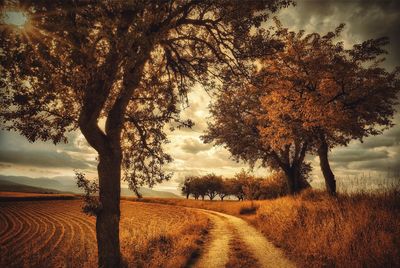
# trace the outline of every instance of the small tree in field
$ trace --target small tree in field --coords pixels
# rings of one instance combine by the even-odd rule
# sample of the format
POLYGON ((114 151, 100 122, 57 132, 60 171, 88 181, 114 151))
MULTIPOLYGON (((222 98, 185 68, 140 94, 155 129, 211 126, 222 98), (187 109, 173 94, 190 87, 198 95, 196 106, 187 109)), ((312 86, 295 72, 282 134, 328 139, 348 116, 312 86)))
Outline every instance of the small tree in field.
POLYGON ((260 181, 260 193, 259 198, 262 199, 271 199, 276 198, 287 195, 288 191, 284 173, 280 171, 281 172, 274 172, 264 179, 260 181))
POLYGON ((65 133, 79 129, 89 143, 98 153, 99 200, 101 208, 96 214, 96 228, 99 267, 120 267, 119 225, 120 213, 120 181, 123 176, 133 190, 143 184, 151 185, 169 178, 162 168, 163 164, 171 161, 171 157, 162 150, 162 144, 167 141, 163 126, 172 120, 187 125, 191 123, 179 120, 179 101, 185 98, 188 89, 198 82, 206 86, 212 86, 214 79, 226 79, 218 71, 227 67, 233 72, 241 72, 244 66, 242 61, 269 45, 254 36, 262 33, 256 30, 267 18, 269 13, 289 4, 290 0, 233 1, 229 0, 213 1, 180 0, 168 1, 155 0, 123 1, 72 1, 23 0, 19 1, 1 1, 1 12, 10 9, 22 9, 28 18, 28 23, 22 28, 1 25, 0 31, 1 57, 0 62, 1 72, 0 85, 1 89, 0 114, 5 129, 17 131, 32 142, 39 140, 50 140, 55 143, 67 142, 65 133), (252 43, 259 44, 259 48, 254 50, 248 49, 252 43))
POLYGON ((242 171, 236 174, 235 175, 235 179, 236 178, 238 182, 240 182, 242 190, 246 199, 251 200, 258 199, 258 195, 260 190, 260 183, 259 178, 256 177, 249 173, 244 170, 242 170, 242 171))
POLYGON ((223 181, 221 176, 218 176, 214 174, 210 174, 203 176, 201 179, 202 181, 205 185, 206 191, 206 195, 211 199, 209 200, 213 200, 221 190, 223 186, 223 181))
POLYGON ((192 195, 196 200, 200 197, 201 197, 203 201, 207 193, 207 185, 204 179, 200 176, 195 176, 197 177, 192 177, 192 179, 190 182, 190 184, 192 195))
POLYGON ((235 177, 231 179, 229 179, 230 183, 232 188, 231 187, 232 192, 231 194, 235 196, 239 201, 241 200, 243 201, 245 197, 245 194, 243 188, 243 184, 244 184, 243 180, 235 175, 235 177))
POLYGON ((218 193, 218 197, 219 195, 221 201, 223 201, 225 197, 236 194, 235 193, 234 190, 234 184, 232 179, 224 179, 222 182, 222 186, 219 191, 218 193))
POLYGON ((190 195, 194 193, 193 181, 197 178, 193 176, 188 176, 187 178, 186 176, 182 184, 181 189, 182 194, 186 196, 187 200, 188 199, 190 195))

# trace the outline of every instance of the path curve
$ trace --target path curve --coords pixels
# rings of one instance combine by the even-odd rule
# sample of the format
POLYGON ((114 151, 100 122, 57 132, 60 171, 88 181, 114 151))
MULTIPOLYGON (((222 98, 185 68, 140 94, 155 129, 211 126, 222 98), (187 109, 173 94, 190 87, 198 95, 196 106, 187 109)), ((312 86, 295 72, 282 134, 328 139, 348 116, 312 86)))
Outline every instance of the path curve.
POLYGON ((245 244, 247 249, 257 261, 259 265, 258 267, 266 268, 297 267, 294 263, 287 259, 281 249, 277 248, 270 242, 257 230, 242 219, 237 217, 214 211, 200 209, 196 209, 206 214, 213 221, 213 227, 210 231, 210 243, 204 247, 203 253, 193 267, 197 268, 214 267, 214 268, 225 267, 226 263, 228 262, 230 249, 229 244, 230 240, 235 236, 245 244))

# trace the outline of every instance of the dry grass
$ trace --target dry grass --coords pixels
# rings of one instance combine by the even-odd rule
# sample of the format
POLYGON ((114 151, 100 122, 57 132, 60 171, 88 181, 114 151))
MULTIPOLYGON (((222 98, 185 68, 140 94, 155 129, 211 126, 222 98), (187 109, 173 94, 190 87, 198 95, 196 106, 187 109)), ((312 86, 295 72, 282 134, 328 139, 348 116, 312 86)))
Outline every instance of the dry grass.
POLYGON ((146 200, 152 202, 160 202, 214 210, 242 217, 254 225, 278 246, 282 247, 299 266, 310 267, 400 267, 400 193, 396 191, 377 194, 362 193, 347 195, 341 195, 337 198, 332 198, 321 192, 309 190, 296 197, 286 197, 268 201, 246 201, 242 202, 232 201, 225 202, 213 201, 177 200, 173 199, 165 200, 158 199, 146 200), (256 214, 243 214, 243 211, 251 211, 256 210, 256 214))
MULTIPOLYGON (((252 203, 257 204, 259 201, 250 202, 252 201, 237 201, 227 200, 223 201, 213 200, 215 201, 205 200, 184 199, 162 198, 143 198, 137 201, 145 203, 159 203, 164 204, 181 206, 197 208, 212 210, 228 214, 235 215, 239 215, 241 209, 245 206, 251 206, 252 203)), ((129 200, 138 200, 132 198, 129 200)))
POLYGON ((259 267, 259 265, 257 261, 248 250, 243 242, 237 237, 233 237, 229 244, 231 249, 228 262, 224 267, 231 268, 254 267, 259 267))
POLYGON ((322 193, 317 193, 308 191, 296 198, 282 198, 260 205, 256 218, 252 219, 253 223, 277 244, 282 246, 304 267, 334 266, 339 267, 400 267, 400 198, 399 193, 392 193, 377 195, 365 194, 343 195, 336 199, 329 197, 322 193))
MULTIPOLYGON (((55 201, 19 202, 0 202, 0 267, 97 267, 97 250, 95 236, 95 219, 82 213, 80 208, 82 204, 80 200, 63 201, 59 200, 55 201)), ((199 246, 199 242, 209 225, 208 220, 202 215, 184 208, 153 204, 136 203, 123 201, 121 205, 121 223, 120 227, 121 249, 125 265, 129 267, 183 267, 199 246)))
POLYGON ((197 251, 203 235, 206 233, 209 223, 207 219, 204 215, 188 209, 184 209, 175 206, 148 204, 133 202, 124 202, 122 206, 123 215, 121 221, 121 247, 126 263, 136 265, 128 265, 134 267, 183 267, 189 260, 192 254, 197 251))

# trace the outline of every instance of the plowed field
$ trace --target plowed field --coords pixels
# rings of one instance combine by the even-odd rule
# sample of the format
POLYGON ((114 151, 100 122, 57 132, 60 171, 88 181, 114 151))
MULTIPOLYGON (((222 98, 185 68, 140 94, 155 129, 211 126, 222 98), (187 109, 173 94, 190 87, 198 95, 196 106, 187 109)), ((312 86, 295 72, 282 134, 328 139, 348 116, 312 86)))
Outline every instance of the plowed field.
MULTIPOLYGON (((97 263, 97 251, 95 231, 95 218, 88 216, 81 212, 81 200, 54 200, 48 201, 0 202, 0 267, 95 267, 97 263)), ((177 267, 185 265, 193 252, 197 249, 200 236, 208 226, 208 221, 204 216, 180 207, 139 203, 123 201, 121 205, 121 223, 120 227, 121 249, 124 261, 128 267, 152 267, 156 266, 171 267, 177 267)))

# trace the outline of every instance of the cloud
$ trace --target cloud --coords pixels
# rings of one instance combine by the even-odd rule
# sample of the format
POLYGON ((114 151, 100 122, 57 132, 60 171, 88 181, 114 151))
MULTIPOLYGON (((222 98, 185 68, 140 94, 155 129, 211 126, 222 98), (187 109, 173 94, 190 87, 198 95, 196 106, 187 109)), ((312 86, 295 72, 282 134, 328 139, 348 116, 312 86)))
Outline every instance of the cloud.
POLYGON ((181 146, 182 150, 188 153, 195 154, 196 154, 202 151, 206 151, 213 147, 212 146, 211 144, 205 144, 198 140, 199 139, 191 138, 186 138, 181 146))
POLYGON ((355 149, 351 149, 339 151, 332 155, 332 157, 330 158, 333 163, 343 163, 356 162, 374 160, 380 159, 384 159, 388 158, 389 155, 387 151, 383 150, 384 151, 373 151, 356 149, 355 147, 355 149))
MULTIPOLYGON (((354 162, 349 164, 348 167, 351 169, 356 169, 362 171, 371 170, 381 172, 388 173, 396 171, 398 172, 400 165, 400 156, 398 153, 396 157, 376 159, 372 161, 354 162)), ((400 146, 396 149, 400 150, 400 146)))
POLYGON ((7 169, 9 173, 13 169, 9 166, 14 166, 21 171, 22 166, 29 167, 26 171, 32 175, 39 175, 44 168, 49 174, 53 172, 60 172, 60 169, 68 170, 77 169, 95 169, 96 161, 95 162, 96 152, 88 146, 81 133, 77 132, 67 133, 68 143, 55 145, 50 142, 46 142, 38 141, 30 144, 24 137, 14 132, 6 131, 0 131, 0 162, 7 163, 7 169))
POLYGON ((68 154, 64 152, 42 151, 21 151, 7 150, 2 149, 0 152, 0 162, 14 164, 19 165, 23 165, 41 167, 67 168, 71 168, 82 169, 93 168, 93 162, 84 161, 77 159, 73 158, 68 154))

